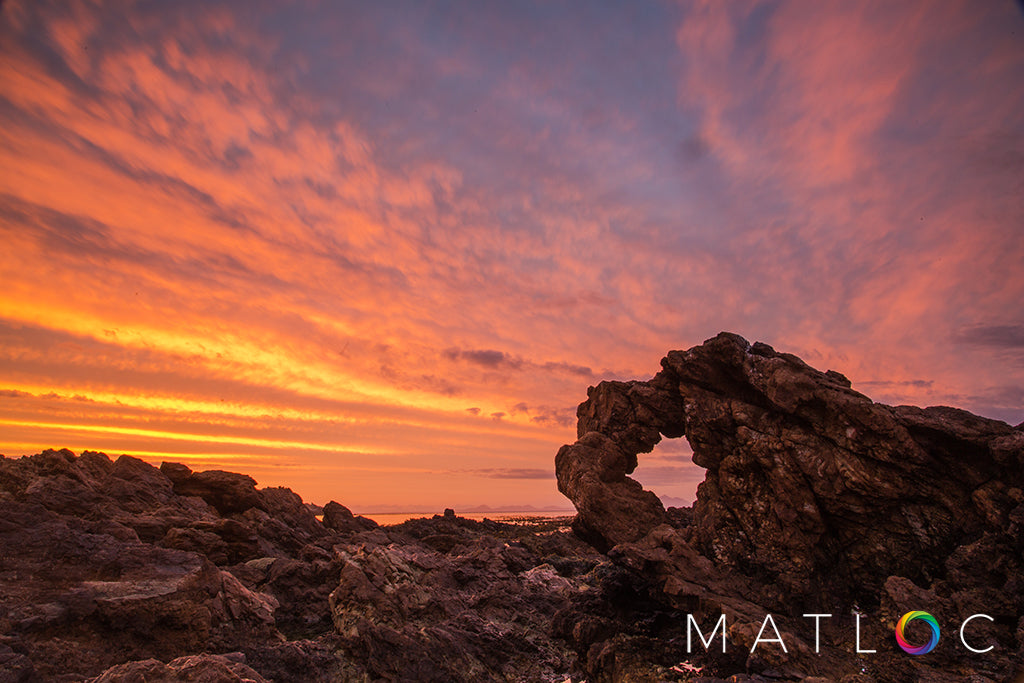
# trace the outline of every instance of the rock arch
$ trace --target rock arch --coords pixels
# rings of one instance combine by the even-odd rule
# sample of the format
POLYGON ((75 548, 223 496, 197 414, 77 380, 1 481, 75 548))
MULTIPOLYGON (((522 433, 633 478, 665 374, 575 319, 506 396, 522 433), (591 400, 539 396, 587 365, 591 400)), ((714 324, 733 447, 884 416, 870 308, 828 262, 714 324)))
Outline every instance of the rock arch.
POLYGON ((749 578, 762 604, 876 602, 887 576, 903 576, 924 585, 947 572, 944 563, 959 545, 986 532, 1010 533, 1014 513, 1024 519, 1024 430, 953 408, 889 407, 854 391, 849 380, 837 371, 819 372, 795 356, 729 333, 723 333, 687 351, 670 351, 661 362, 662 370, 649 381, 603 382, 588 390, 588 399, 578 407, 578 441, 560 448, 555 460, 559 490, 576 505, 576 532, 604 552, 618 546, 620 555, 640 552, 639 565, 661 581, 693 579, 694 566, 712 583, 729 575, 749 578), (661 439, 686 435, 696 463, 707 470, 694 505, 694 525, 685 529, 670 527, 659 498, 629 478, 641 454, 649 452, 661 439))

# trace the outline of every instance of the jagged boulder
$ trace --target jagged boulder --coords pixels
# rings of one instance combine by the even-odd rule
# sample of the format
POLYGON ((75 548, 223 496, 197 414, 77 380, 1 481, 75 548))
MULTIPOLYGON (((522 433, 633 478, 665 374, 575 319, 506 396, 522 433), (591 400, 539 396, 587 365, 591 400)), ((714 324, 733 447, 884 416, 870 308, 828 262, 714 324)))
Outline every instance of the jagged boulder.
POLYGON ((162 463, 161 470, 173 483, 174 492, 182 496, 195 496, 201 498, 216 509, 222 514, 240 513, 254 507, 259 508, 264 504, 256 488, 256 480, 246 475, 217 470, 210 470, 199 472, 193 472, 183 465, 175 463, 162 463))
POLYGON ((378 526, 376 522, 363 516, 356 516, 345 506, 331 500, 323 507, 323 525, 330 529, 341 532, 356 532, 368 530, 378 526))

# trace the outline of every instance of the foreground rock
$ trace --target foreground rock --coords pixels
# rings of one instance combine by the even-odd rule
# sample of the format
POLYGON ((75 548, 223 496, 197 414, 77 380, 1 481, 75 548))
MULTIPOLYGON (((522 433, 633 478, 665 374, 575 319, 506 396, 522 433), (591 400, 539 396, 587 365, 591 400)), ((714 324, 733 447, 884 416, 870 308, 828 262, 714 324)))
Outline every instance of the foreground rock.
POLYGON ((502 539, 503 529, 463 519, 434 519, 431 524, 403 525, 403 542, 385 545, 372 538, 341 553, 341 581, 329 597, 335 627, 348 641, 352 655, 370 662, 367 670, 375 680, 486 680, 563 681, 573 661, 564 643, 549 637, 553 615, 570 605, 570 598, 581 589, 582 581, 560 575, 556 568, 543 560, 554 550, 561 559, 578 547, 569 539, 502 539))
POLYGON ((234 652, 238 656, 196 655, 177 658, 166 664, 154 659, 131 662, 113 667, 95 679, 94 683, 170 683, 178 681, 188 681, 196 683, 267 683, 266 679, 244 664, 244 656, 234 652))
POLYGON ((165 464, 159 470, 138 459, 62 450, 16 459, 0 458, 0 681, 409 681, 564 680, 574 665, 575 654, 567 642, 549 636, 554 615, 571 605, 571 595, 600 558, 568 532, 537 535, 513 526, 442 517, 383 528, 333 502, 324 507, 325 526, 291 490, 258 487, 249 476, 225 472, 193 472, 183 465, 165 464), (566 559, 576 555, 590 559, 581 563, 566 559))
POLYGON ((873 674, 876 679, 962 680, 968 672, 984 676, 976 680, 1008 680, 1024 654, 1024 431, 953 408, 889 407, 857 393, 841 373, 816 371, 795 356, 725 333, 693 349, 668 353, 660 372, 648 382, 601 382, 578 409, 578 442, 562 448, 555 459, 559 489, 576 504, 578 533, 653 584, 666 603, 695 614, 710 629, 719 613, 727 615, 735 648, 751 647, 767 612, 780 617, 790 652, 769 644, 738 665, 720 658, 715 667, 792 679, 821 672, 833 676, 873 674), (688 524, 664 509, 656 497, 627 476, 662 437, 684 436, 693 448, 694 462, 707 470, 688 524), (944 621, 947 638, 929 659, 906 656, 893 645, 892 627, 902 614, 913 609, 929 611, 944 621), (978 649, 994 646, 984 657, 970 652, 957 643, 956 627, 974 612, 993 617, 977 628, 978 649), (834 613, 823 653, 813 653, 814 621, 801 618, 802 613, 834 613), (855 653, 851 612, 865 611, 863 640, 884 644, 870 657, 855 653))

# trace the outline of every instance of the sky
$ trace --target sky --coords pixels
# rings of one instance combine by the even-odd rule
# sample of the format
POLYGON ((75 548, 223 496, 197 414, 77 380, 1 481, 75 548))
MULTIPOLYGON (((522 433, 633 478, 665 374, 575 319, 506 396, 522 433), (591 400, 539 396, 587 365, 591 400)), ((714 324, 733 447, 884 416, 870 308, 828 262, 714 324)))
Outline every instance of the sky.
MULTIPOLYGON (((63 446, 249 473, 263 486, 285 485, 318 504, 334 499, 360 512, 516 505, 568 508, 555 486, 553 459, 560 445, 575 441, 575 410, 589 387, 605 379, 649 379, 668 350, 691 348, 725 329, 797 354, 814 367, 841 371, 871 399, 891 404, 952 405, 1018 425, 1024 416, 1024 13, 1015 2, 429 2, 105 2, 5 0, 0 8, 0 450, 10 457, 63 446)), ((641 458, 636 477, 670 502, 689 501, 704 472, 690 462, 686 440, 673 440, 641 458)))

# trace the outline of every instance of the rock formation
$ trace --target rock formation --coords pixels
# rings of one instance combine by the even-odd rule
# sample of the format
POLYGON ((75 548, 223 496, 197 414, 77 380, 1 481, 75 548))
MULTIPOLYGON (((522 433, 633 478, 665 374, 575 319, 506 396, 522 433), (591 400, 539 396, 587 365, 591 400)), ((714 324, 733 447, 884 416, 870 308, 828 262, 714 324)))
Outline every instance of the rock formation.
MULTIPOLYGON (((997 681, 1024 658, 1024 430, 952 408, 892 407, 872 402, 837 371, 819 372, 794 356, 725 332, 699 346, 666 355, 660 372, 648 382, 601 382, 578 408, 578 441, 561 449, 555 458, 559 489, 578 507, 576 527, 581 536, 659 586, 664 597, 677 607, 700 614, 726 613, 743 626, 770 612, 796 618, 809 611, 849 615, 852 610, 866 610, 889 628, 904 608, 927 610, 954 620, 981 611, 996 619, 984 632, 995 653, 980 661, 950 644, 927 663, 986 668, 997 681), (692 525, 675 525, 656 497, 627 476, 636 469, 638 454, 650 452, 662 437, 686 437, 693 450, 693 462, 707 470, 692 511, 692 525)), ((841 648, 826 656, 789 655, 790 673, 804 674, 827 667, 836 657, 851 674, 866 667, 843 662, 841 648)), ((893 631, 878 627, 871 632, 891 644, 893 631)), ((786 625, 806 635, 807 627, 796 620, 786 625)), ((769 667, 779 675, 787 669, 777 661, 769 667)), ((751 671, 770 665, 751 661, 751 671)))
POLYGON ((359 531, 372 529, 378 525, 374 521, 363 517, 357 517, 346 507, 334 501, 332 501, 323 507, 323 524, 328 528, 337 531, 359 531))
POLYGON ((252 477, 228 472, 193 472, 185 465, 165 463, 159 469, 128 455, 112 460, 102 453, 60 450, 17 459, 0 457, 0 683, 43 681, 378 681, 482 681, 509 678, 564 680, 575 659, 569 644, 549 636, 553 615, 571 605, 571 595, 600 557, 567 532, 537 536, 520 527, 441 516, 384 528, 332 501, 323 507, 323 524, 292 490, 257 487, 252 477), (591 560, 569 561, 577 553, 591 560))
POLYGON ((242 662, 244 658, 237 653, 233 655, 196 655, 180 657, 166 664, 155 659, 136 661, 114 666, 95 679, 95 683, 124 683, 128 682, 153 683, 188 681, 195 683, 267 683, 266 679, 242 662))

